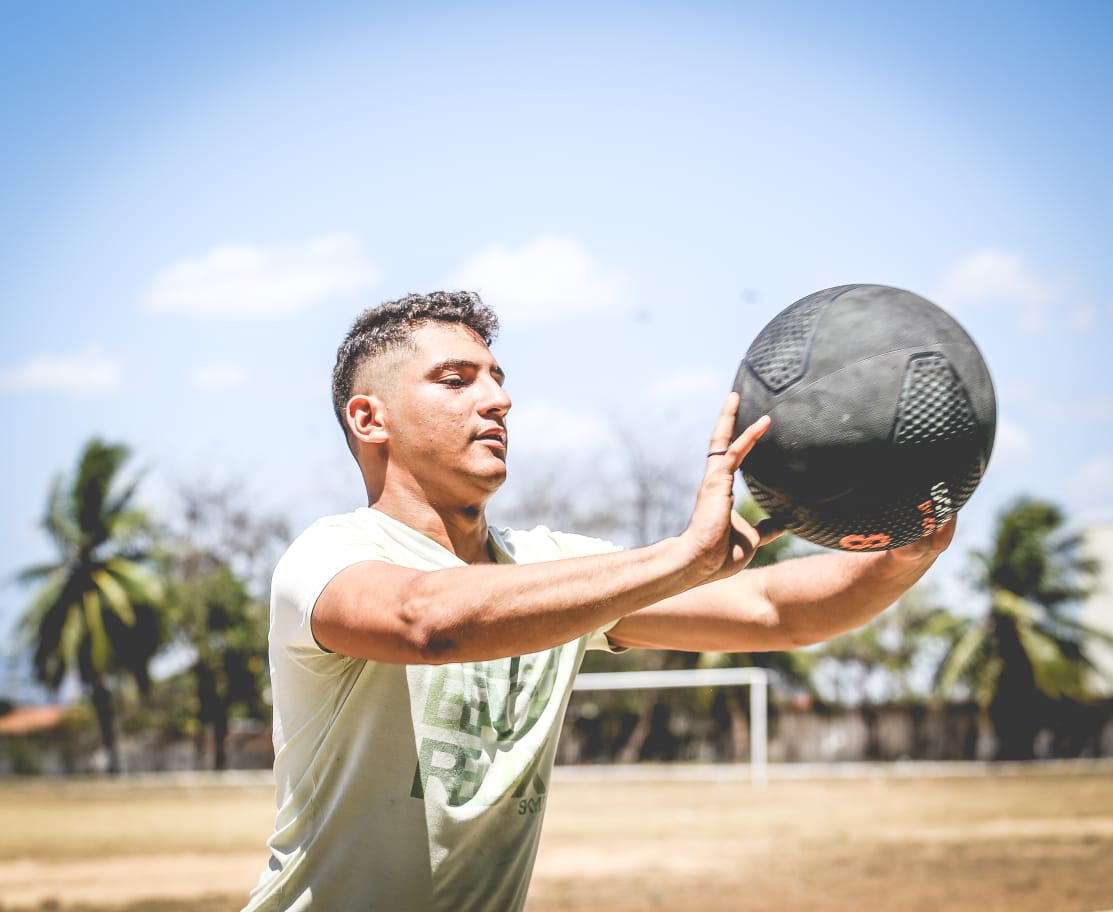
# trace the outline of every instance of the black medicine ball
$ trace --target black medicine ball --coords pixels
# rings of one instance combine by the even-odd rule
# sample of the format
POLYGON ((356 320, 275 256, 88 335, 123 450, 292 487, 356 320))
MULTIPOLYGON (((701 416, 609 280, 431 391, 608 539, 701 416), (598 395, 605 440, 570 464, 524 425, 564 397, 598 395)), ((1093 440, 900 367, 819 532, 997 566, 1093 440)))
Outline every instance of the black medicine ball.
POLYGON ((941 308, 910 292, 882 285, 847 285, 816 292, 787 307, 759 333, 740 364, 733 388, 742 396, 735 434, 766 413, 773 423, 741 466, 743 476, 757 503, 799 537, 832 549, 871 551, 907 545, 929 533, 966 503, 984 474, 995 439, 996 401, 990 374, 979 351, 962 327, 941 308))

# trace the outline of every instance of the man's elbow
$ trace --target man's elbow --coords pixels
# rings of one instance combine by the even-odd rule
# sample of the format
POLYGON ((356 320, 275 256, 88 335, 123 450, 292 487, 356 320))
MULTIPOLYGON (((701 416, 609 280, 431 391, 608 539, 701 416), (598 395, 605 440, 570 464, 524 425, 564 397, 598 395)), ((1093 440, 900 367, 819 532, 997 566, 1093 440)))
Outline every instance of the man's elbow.
POLYGON ((401 607, 400 616, 406 650, 414 657, 408 664, 439 665, 463 660, 460 654, 461 643, 458 632, 442 612, 438 612, 437 607, 418 593, 406 600, 401 607))
POLYGON ((785 640, 786 644, 781 651, 791 651, 816 645, 829 639, 830 635, 814 630, 800 630, 794 629, 785 632, 785 640))
POLYGON ((435 606, 419 597, 402 599, 392 611, 370 617, 357 606, 340 602, 318 607, 314 612, 312 626, 314 638, 321 647, 333 653, 371 661, 402 665, 433 665, 459 661, 459 638, 445 619, 437 615, 435 606))
POLYGON ((760 639, 764 641, 764 648, 753 651, 778 652, 795 650, 811 646, 824 641, 828 636, 814 624, 806 621, 801 612, 794 611, 789 607, 779 605, 770 600, 765 599, 760 609, 752 610, 752 617, 755 627, 761 631, 760 639))
POLYGON ((412 664, 437 665, 460 661, 458 640, 448 631, 433 625, 421 624, 413 628, 408 639, 409 646, 414 656, 412 664))

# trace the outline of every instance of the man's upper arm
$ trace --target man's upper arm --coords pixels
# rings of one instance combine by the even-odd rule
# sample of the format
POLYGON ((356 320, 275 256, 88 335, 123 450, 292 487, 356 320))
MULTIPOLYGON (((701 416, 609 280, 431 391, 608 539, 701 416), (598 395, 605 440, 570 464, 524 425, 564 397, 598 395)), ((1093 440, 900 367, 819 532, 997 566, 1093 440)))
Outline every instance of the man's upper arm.
POLYGON ((310 626, 314 640, 323 649, 346 656, 400 664, 421 662, 421 647, 416 635, 415 618, 407 616, 405 591, 423 571, 375 560, 364 560, 343 568, 327 583, 310 610, 310 626))
POLYGON ((381 562, 386 556, 383 543, 349 515, 325 518, 315 523, 293 541, 276 566, 272 583, 271 604, 271 649, 282 649, 296 661, 316 663, 330 652, 347 653, 338 649, 330 642, 322 642, 317 630, 318 604, 325 592, 340 593, 340 588, 332 589, 333 583, 345 576, 351 568, 371 562, 381 562))

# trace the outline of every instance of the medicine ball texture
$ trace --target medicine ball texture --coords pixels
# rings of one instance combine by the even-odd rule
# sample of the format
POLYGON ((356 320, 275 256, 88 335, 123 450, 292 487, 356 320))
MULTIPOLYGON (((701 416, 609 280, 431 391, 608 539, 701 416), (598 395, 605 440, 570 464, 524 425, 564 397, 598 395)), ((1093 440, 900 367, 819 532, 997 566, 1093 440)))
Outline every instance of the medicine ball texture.
POLYGON ((996 400, 988 369, 974 342, 948 313, 918 295, 884 285, 839 286, 811 294, 786 308, 759 333, 740 364, 733 388, 742 396, 735 434, 766 413, 773 423, 742 465, 742 474, 758 505, 799 537, 826 547, 867 552, 906 545, 933 531, 967 502, 982 478, 992 450, 996 425, 996 400))

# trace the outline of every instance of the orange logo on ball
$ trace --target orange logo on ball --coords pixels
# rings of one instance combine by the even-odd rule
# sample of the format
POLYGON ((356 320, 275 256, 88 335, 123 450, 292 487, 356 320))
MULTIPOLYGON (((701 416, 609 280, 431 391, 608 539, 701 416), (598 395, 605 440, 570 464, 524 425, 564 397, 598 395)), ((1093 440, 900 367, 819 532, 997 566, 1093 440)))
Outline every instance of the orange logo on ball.
POLYGON ((843 549, 854 551, 885 548, 890 544, 891 540, 890 536, 884 533, 876 533, 871 535, 853 534, 847 535, 840 539, 840 544, 843 549))

